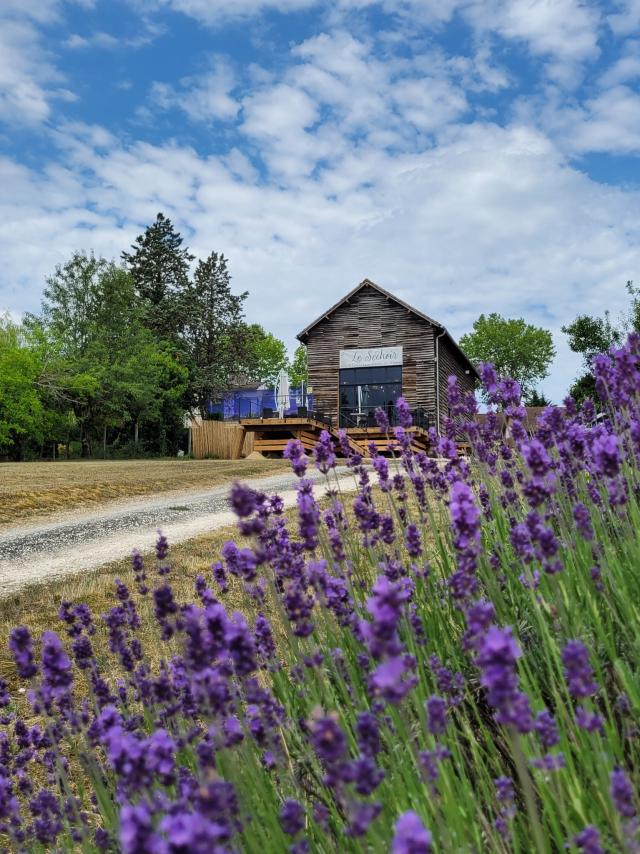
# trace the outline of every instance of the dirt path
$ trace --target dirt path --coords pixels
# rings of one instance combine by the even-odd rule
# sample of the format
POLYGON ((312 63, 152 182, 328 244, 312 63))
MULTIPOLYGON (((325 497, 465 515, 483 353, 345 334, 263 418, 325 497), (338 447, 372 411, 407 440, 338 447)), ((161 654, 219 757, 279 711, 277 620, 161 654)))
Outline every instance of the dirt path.
MULTIPOLYGON (((53 523, 17 526, 0 531, 0 596, 14 592, 22 586, 47 579, 81 572, 130 555, 133 549, 147 550, 152 547, 157 535, 157 529, 161 528, 171 543, 176 543, 233 523, 235 519, 228 506, 229 485, 202 491, 169 496, 149 497, 90 512, 69 514, 53 523)), ((249 485, 260 490, 281 495, 287 507, 295 503, 295 476, 287 473, 252 479, 249 485)), ((338 469, 341 491, 355 489, 354 477, 348 474, 346 469, 338 469)), ((324 477, 313 472, 315 494, 322 495, 326 489, 324 477)))

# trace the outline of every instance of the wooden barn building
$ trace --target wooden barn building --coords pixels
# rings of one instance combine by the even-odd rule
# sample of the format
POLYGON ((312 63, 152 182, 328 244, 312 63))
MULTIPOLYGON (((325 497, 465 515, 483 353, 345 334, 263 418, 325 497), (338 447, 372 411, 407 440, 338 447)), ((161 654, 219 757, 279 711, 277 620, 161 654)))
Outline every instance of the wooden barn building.
POLYGON ((387 439, 377 429, 374 412, 379 406, 386 411, 392 425, 395 421, 395 401, 403 395, 412 410, 415 425, 414 438, 417 447, 428 448, 428 429, 434 426, 439 433, 448 411, 448 377, 455 374, 464 390, 474 389, 477 378, 476 370, 443 325, 409 305, 366 278, 344 297, 301 331, 297 337, 307 347, 308 365, 308 389, 312 405, 301 407, 296 414, 281 418, 265 417, 241 420, 246 429, 255 430, 255 450, 279 451, 293 435, 311 449, 321 429, 346 429, 354 446, 363 453, 372 439, 383 450, 387 439))

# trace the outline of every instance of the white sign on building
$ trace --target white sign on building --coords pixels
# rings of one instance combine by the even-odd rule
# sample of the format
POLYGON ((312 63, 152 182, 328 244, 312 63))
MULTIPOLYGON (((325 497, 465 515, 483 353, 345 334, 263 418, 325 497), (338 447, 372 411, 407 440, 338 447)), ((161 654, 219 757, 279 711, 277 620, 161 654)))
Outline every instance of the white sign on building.
POLYGON ((395 347, 383 347, 360 349, 339 350, 339 367, 342 369, 372 367, 379 367, 401 365, 403 361, 402 354, 402 346, 395 347))

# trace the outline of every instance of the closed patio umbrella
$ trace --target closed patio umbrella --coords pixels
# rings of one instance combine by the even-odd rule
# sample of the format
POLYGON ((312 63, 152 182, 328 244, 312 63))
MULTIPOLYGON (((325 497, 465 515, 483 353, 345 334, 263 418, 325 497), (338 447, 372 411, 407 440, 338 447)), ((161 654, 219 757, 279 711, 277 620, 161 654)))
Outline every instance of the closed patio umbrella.
POLYGON ((276 406, 277 408, 279 417, 283 418, 286 410, 290 407, 289 386, 289 380, 287 372, 283 369, 281 369, 276 380, 275 389, 276 406))

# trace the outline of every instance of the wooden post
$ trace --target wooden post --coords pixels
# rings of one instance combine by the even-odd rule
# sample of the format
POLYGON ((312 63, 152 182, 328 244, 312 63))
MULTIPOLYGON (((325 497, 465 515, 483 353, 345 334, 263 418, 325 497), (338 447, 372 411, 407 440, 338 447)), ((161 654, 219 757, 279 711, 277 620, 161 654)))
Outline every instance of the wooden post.
POLYGON ((240 425, 237 429, 237 437, 233 453, 232 459, 241 459, 242 455, 242 449, 244 444, 245 434, 245 428, 240 425))

